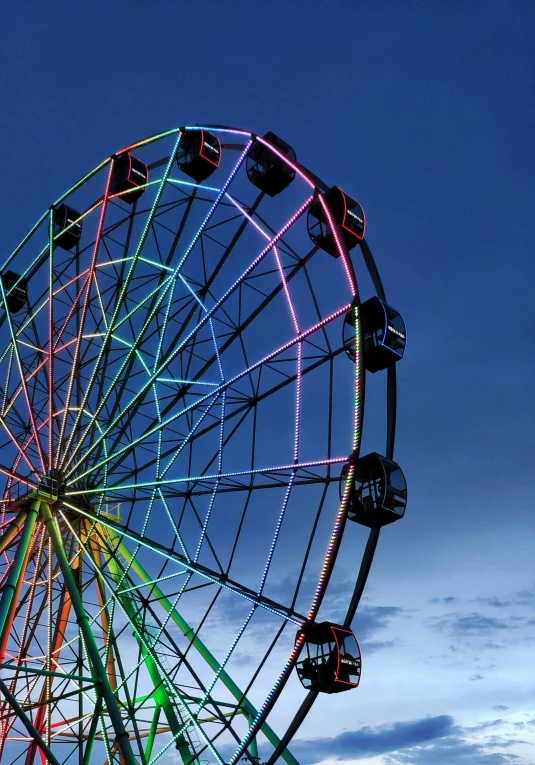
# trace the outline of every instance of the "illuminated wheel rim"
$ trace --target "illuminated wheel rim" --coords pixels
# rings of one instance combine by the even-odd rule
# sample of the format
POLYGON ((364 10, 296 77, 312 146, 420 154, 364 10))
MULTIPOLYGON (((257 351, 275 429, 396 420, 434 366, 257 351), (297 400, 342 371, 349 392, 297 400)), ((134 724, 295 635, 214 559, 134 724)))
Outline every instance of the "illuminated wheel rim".
MULTIPOLYGON (((290 187, 272 200, 248 182, 244 161, 255 137, 243 130, 209 127, 222 140, 223 160, 215 174, 199 185, 180 172, 175 161, 183 131, 173 130, 141 141, 100 164, 57 201, 80 211, 84 231, 79 246, 61 250, 53 227, 54 209, 46 212, 4 265, 28 282, 27 304, 15 314, 4 308, 9 292, 2 286, 2 337, 0 361, 3 496, 0 577, 0 645, 3 701, 0 740, 3 762, 48 760, 52 762, 153 762, 176 745, 184 762, 235 762, 241 757, 269 757, 281 743, 267 719, 280 700, 302 644, 293 644, 298 627, 315 618, 327 589, 345 523, 346 497, 337 498, 341 467, 360 447, 363 400, 363 376, 358 311, 355 307, 356 363, 349 362, 343 348, 341 324, 358 297, 353 266, 335 224, 328 218, 339 250, 337 259, 312 245, 307 235, 306 212, 322 186, 315 176, 283 157, 297 173, 290 187), (128 150, 148 164, 150 176, 143 195, 133 205, 109 191, 115 161, 128 150), (68 588, 67 560, 82 605, 68 588), (41 738, 32 742, 27 721, 41 738)), ((296 760, 286 748, 281 756, 292 765, 296 760)))

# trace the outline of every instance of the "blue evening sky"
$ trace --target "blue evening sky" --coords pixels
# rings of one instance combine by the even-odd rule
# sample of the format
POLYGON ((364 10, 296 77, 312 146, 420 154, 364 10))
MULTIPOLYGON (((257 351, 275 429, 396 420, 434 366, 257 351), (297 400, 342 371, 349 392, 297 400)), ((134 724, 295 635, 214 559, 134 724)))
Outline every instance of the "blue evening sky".
MULTIPOLYGON (((272 129, 295 147, 300 161, 329 183, 339 185, 360 200, 368 217, 367 239, 378 263, 390 302, 402 312, 408 327, 408 353, 398 368, 399 414, 396 456, 409 481, 409 503, 405 519, 383 531, 355 630, 363 642, 364 669, 361 687, 352 693, 321 697, 301 730, 293 751, 303 763, 358 761, 370 765, 534 765, 535 682, 534 430, 535 312, 529 286, 534 276, 535 3, 521 0, 383 0, 376 2, 300 0, 253 1, 105 0, 4 2, 0 59, 4 183, 0 187, 3 251, 11 251, 40 214, 67 186, 115 150, 146 135, 189 122, 230 124, 262 133, 272 129)), ((350 589, 356 565, 347 544, 340 563, 350 589)))

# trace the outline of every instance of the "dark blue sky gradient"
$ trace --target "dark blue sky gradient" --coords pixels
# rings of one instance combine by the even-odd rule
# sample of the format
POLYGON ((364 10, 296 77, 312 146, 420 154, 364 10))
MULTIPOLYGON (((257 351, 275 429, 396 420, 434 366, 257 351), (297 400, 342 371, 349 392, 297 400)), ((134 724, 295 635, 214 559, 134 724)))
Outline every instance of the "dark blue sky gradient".
MULTIPOLYGON (((69 185, 113 151, 144 136, 178 125, 205 121, 277 133, 296 148, 298 159, 330 184, 340 185, 362 203, 368 219, 367 239, 379 265, 389 301, 402 312, 408 327, 408 355, 399 367, 399 414, 396 456, 410 483, 406 518, 383 532, 367 593, 373 605, 417 611, 444 624, 462 624, 462 604, 429 605, 432 597, 460 596, 472 618, 476 598, 504 597, 511 607, 533 586, 533 506, 535 309, 530 288, 534 279, 535 127, 535 4, 525 0, 386 0, 374 3, 308 0, 193 2, 127 0, 39 3, 34 1, 3 5, 0 55, 4 183, 0 187, 3 251, 11 251, 41 213, 69 185)), ((457 700, 431 708, 419 707, 416 689, 399 686, 409 698, 396 717, 387 703, 382 721, 360 704, 356 723, 343 722, 348 730, 433 716, 451 715, 464 725, 485 718, 483 693, 461 714, 457 700)), ((519 668, 508 699, 493 685, 487 702, 528 709, 519 668)), ((376 665, 366 679, 378 699, 393 675, 376 665)), ((405 637, 416 663, 424 649, 414 625, 405 637)), ((373 638, 386 643, 398 637, 385 630, 373 638)), ((349 577, 353 570, 350 554, 341 559, 349 577)), ((504 618, 503 614, 486 610, 480 618, 504 618)), ((336 719, 324 736, 339 735, 336 719)), ((533 626, 526 626, 526 641, 534 636, 533 626)), ((353 753, 339 746, 341 760, 353 753)))

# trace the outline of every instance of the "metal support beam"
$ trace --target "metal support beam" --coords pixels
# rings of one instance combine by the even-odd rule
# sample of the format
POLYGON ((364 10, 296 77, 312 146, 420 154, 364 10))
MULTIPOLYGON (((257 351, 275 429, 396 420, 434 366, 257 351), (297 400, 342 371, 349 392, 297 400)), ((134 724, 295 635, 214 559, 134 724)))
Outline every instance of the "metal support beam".
POLYGON ((274 765, 276 764, 284 749, 291 741, 310 710, 318 695, 319 691, 309 691, 294 717, 278 746, 277 746, 267 762, 267 765, 274 765))
MULTIPOLYGON (((179 752, 184 763, 198 762, 194 752, 190 751, 189 743, 185 731, 180 732, 186 722, 177 716, 171 692, 163 677, 157 664, 143 639, 145 630, 143 615, 137 613, 136 606, 128 595, 118 593, 117 597, 131 623, 134 637, 138 644, 146 668, 154 686, 154 699, 167 719, 172 735, 176 737, 175 746, 179 752)), ((108 553, 105 557, 108 568, 116 584, 122 580, 122 572, 116 560, 108 553)), ((91 554, 97 566, 99 562, 94 555, 95 551, 91 548, 91 554)))
POLYGON ((0 539, 0 554, 3 553, 10 543, 20 530, 27 516, 27 512, 25 508, 11 521, 6 530, 0 539))
MULTIPOLYGON (((84 754, 83 759, 83 765, 89 765, 90 761, 96 733, 102 710, 102 698, 98 695, 93 715, 91 722, 84 754)), ((80 740, 80 749, 82 748, 80 740)))
POLYGON ((106 706, 116 737, 117 744, 124 759, 126 765, 138 765, 129 740, 129 735, 125 729, 117 701, 109 683, 99 650, 79 591, 72 571, 57 527, 49 506, 44 502, 41 509, 43 519, 49 533, 65 584, 70 595, 79 626, 82 633, 95 677, 98 681, 96 688, 98 694, 101 695, 106 706))
POLYGON ((161 710, 160 706, 156 706, 148 736, 145 754, 147 761, 150 761, 153 747, 156 735, 161 710))
POLYGON ((62 680, 69 680, 69 681, 93 684, 95 683, 95 679, 90 677, 74 675, 66 673, 55 672, 26 667, 16 664, 4 663, 0 663, 0 669, 6 669, 15 672, 21 672, 39 675, 40 676, 58 678, 62 680))
MULTIPOLYGON (((8 619, 12 603, 20 578, 23 573, 24 565, 30 545, 32 536, 39 511, 40 505, 40 500, 34 500, 31 504, 20 540, 16 550, 13 562, 6 581, 2 588, 2 594, 0 602, 0 643, 5 642, 1 639, 5 631, 9 626, 8 619)), ((4 656, 0 656, 1 661, 4 656)))
MULTIPOLYGON (((114 544, 118 546, 119 552, 129 563, 133 571, 142 582, 146 583, 155 596, 157 600, 167 613, 170 613, 172 619, 200 655, 207 663, 213 671, 219 673, 219 678, 234 697, 248 717, 255 719, 258 713, 256 709, 246 697, 230 676, 200 639, 192 628, 172 605, 170 601, 156 584, 152 584, 153 580, 137 560, 133 558, 127 547, 113 534, 112 539, 114 544)), ((261 731, 275 748, 279 747, 280 741, 278 737, 268 724, 264 722, 261 727, 261 731)), ((288 765, 300 765, 288 749, 284 749, 281 756, 288 765)))
POLYGON ((46 744, 38 731, 33 725, 30 719, 19 704, 15 696, 9 690, 5 683, 0 678, 0 691, 4 696, 11 707, 17 715, 25 727, 29 734, 35 741, 51 765, 59 765, 58 761, 52 752, 46 744))

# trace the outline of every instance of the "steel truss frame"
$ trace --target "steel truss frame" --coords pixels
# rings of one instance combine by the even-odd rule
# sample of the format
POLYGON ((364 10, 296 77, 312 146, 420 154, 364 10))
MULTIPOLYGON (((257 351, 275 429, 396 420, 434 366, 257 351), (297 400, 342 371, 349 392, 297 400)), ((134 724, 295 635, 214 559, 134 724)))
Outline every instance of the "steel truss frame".
MULTIPOLYGON (((222 182, 198 184, 176 178, 175 156, 185 129, 170 130, 127 147, 96 167, 55 202, 1 267, 16 268, 32 289, 20 316, 6 310, 8 295, 0 278, 0 324, 9 340, 0 351, 0 428, 2 452, 14 456, 0 471, 5 477, 0 535, 0 757, 15 762, 22 747, 26 765, 36 760, 87 765, 100 757, 110 763, 151 765, 174 745, 185 765, 201 763, 204 757, 234 765, 241 756, 256 762, 259 740, 271 745, 270 765, 281 757, 290 765, 299 765, 287 747, 318 694, 310 693, 280 739, 267 721, 288 680, 303 643, 297 642, 261 704, 250 698, 275 655, 286 627, 314 620, 321 606, 343 537, 351 470, 331 525, 330 539, 307 611, 298 609, 332 489, 338 486, 341 465, 360 448, 364 402, 364 375, 356 272, 337 225, 325 210, 340 256, 330 261, 341 289, 335 306, 316 285, 315 263, 330 256, 293 238, 313 200, 327 188, 313 173, 279 155, 295 169, 302 193, 286 222, 268 223, 263 192, 242 199, 240 182, 248 149, 257 136, 236 129, 212 126, 233 158, 222 182), (306 540, 292 593, 285 599, 266 594, 274 556, 295 494, 314 491, 315 505, 304 534, 306 540), (257 497, 279 495, 279 511, 260 581, 255 586, 232 574, 257 497), (340 324, 350 306, 355 311, 356 361, 354 366, 351 440, 345 453, 336 455, 333 413, 338 365, 343 354, 340 324), (295 394, 290 455, 276 464, 259 463, 260 411, 288 394, 295 394), (168 140, 169 149, 147 162, 151 175, 144 197, 130 205, 124 194, 110 195, 115 161, 125 151, 152 150, 168 140), (327 425, 323 452, 314 458, 303 457, 303 391, 323 374, 327 425), (227 669, 252 619, 274 619, 269 645, 243 688, 227 669), (69 253, 57 247, 52 211, 62 202, 79 199, 86 228, 94 221, 95 233, 69 253), (205 643, 209 620, 227 596, 249 609, 227 651, 220 656, 205 643), (234 544, 223 556, 215 519, 218 504, 232 500, 238 509, 234 544), (285 339, 257 354, 251 340, 264 315, 285 339), (214 593, 194 627, 182 608, 209 591, 214 593), (228 453, 250 441, 240 466, 224 468, 228 453), (259 245, 229 279, 232 266, 255 236, 259 245), (271 311, 287 311, 287 327, 271 311), (164 523, 169 542, 157 529, 164 523)), ((344 624, 351 625, 369 572, 379 533, 371 531, 344 624)), ((397 383, 393 366, 387 376, 387 458, 393 458, 397 383)), ((384 299, 383 287, 366 241, 360 250, 378 296, 384 299)))

